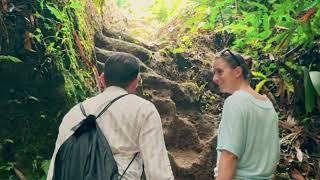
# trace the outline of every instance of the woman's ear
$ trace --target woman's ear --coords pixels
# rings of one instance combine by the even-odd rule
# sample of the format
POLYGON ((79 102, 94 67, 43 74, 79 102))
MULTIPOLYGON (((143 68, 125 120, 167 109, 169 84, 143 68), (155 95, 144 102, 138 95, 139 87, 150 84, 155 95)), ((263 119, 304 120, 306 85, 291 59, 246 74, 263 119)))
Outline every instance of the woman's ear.
POLYGON ((243 76, 242 68, 239 66, 237 66, 234 70, 234 71, 236 78, 241 78, 239 77, 243 76))

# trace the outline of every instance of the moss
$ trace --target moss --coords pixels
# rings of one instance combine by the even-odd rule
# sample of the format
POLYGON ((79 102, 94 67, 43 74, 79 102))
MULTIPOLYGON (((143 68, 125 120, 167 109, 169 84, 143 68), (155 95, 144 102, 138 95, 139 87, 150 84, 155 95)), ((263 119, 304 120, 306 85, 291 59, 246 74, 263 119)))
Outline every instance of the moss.
POLYGON ((96 8, 96 9, 101 16, 102 13, 102 8, 105 2, 105 0, 93 0, 94 4, 96 8))
POLYGON ((168 57, 170 54, 169 50, 165 48, 164 49, 160 49, 159 52, 161 56, 168 57))
POLYGON ((6 56, 0 55, 0 63, 8 62, 11 63, 21 63, 23 62, 19 59, 15 57, 11 56, 6 56))
POLYGON ((180 86, 183 92, 189 96, 191 101, 191 102, 195 102, 199 100, 200 91, 200 87, 196 84, 191 82, 187 82, 185 83, 181 83, 180 86))
MULTIPOLYGON (((97 92, 92 70, 84 65, 79 55, 79 50, 76 44, 73 36, 73 32, 78 32, 85 54, 89 60, 93 61, 92 53, 93 51, 93 39, 88 37, 93 37, 94 27, 91 27, 88 18, 83 10, 67 10, 68 22, 63 22, 68 29, 60 32, 57 38, 47 38, 45 37, 56 36, 56 31, 46 29, 44 24, 47 22, 38 21, 42 36, 47 39, 45 43, 38 42, 37 54, 19 54, 20 59, 12 56, 0 56, 0 78, 1 82, 0 91, 1 95, 0 102, 1 126, 0 135, 0 166, 4 165, 8 162, 12 162, 16 163, 16 167, 24 173, 28 179, 40 179, 44 172, 41 169, 41 162, 51 157, 59 125, 64 115, 72 106, 97 92), (3 143, 4 139, 12 140, 13 143, 3 143), (49 51, 47 45, 51 43, 55 43, 49 51)), ((8 176, 13 175, 14 171, 4 172, 0 170, 0 179, 8 179, 8 176)), ((13 49, 3 54, 8 54, 16 51, 13 49)), ((55 24, 51 26, 56 30, 55 24)), ((34 1, 35 4, 40 2, 34 1)), ((84 0, 80 2, 88 2, 84 0)), ((53 17, 45 17, 49 19, 53 17)), ((45 16, 48 14, 41 14, 45 16)))
MULTIPOLYGON (((1 127, 0 134, 0 166, 4 165, 8 162, 14 162, 19 170, 21 170, 28 179, 40 179, 44 172, 41 169, 41 162, 51 157, 59 125, 65 113, 75 104, 98 92, 93 76, 93 72, 91 68, 85 66, 79 54, 79 48, 74 37, 74 32, 78 33, 85 56, 89 61, 94 62, 93 53, 93 36, 95 29, 99 29, 92 24, 100 25, 91 20, 84 8, 64 8, 71 2, 67 0, 64 5, 59 4, 58 14, 63 14, 64 19, 60 22, 50 10, 41 8, 40 1, 22 2, 32 6, 39 15, 37 18, 36 31, 28 26, 17 22, 21 31, 25 32, 29 31, 41 39, 32 42, 33 47, 38 53, 31 53, 26 51, 23 46, 24 37, 19 35, 19 41, 13 38, 18 32, 10 30, 16 28, 10 27, 13 23, 4 22, 9 31, 10 43, 1 49, 1 53, 19 57, 21 59, 11 56, 4 56, 0 55, 0 78, 1 82, 0 91, 1 95, 0 100, 1 127), (13 143, 3 143, 5 138, 13 143), (62 30, 56 31, 61 24, 62 30), (17 45, 22 48, 17 50, 17 45)), ((100 11, 104 0, 78 0, 82 7, 86 7, 88 3, 96 3, 96 8, 100 11)), ((0 170, 0 179, 8 179, 8 176, 14 175, 14 171, 4 172, 0 170)), ((50 0, 43 3, 52 3, 56 4, 56 1, 50 0)), ((30 12, 22 12, 28 14, 26 17, 30 17, 30 12)))

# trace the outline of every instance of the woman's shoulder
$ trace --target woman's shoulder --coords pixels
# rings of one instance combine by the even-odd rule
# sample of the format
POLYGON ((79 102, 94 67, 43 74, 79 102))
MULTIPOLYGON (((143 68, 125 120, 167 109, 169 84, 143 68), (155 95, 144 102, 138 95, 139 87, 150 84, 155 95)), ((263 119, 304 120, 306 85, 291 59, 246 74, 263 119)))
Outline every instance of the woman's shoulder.
POLYGON ((262 100, 263 99, 258 99, 249 93, 241 90, 237 91, 236 91, 226 99, 225 103, 232 104, 233 106, 236 105, 243 107, 257 107, 267 109, 274 108, 272 103, 266 96, 266 99, 262 100))
POLYGON ((228 109, 234 111, 239 110, 237 111, 242 111, 243 109, 247 107, 248 102, 249 98, 247 94, 239 92, 234 92, 233 94, 226 98, 226 99, 223 106, 224 109, 228 109))
POLYGON ((239 103, 246 102, 250 97, 251 96, 247 93, 242 92, 244 91, 235 91, 233 94, 228 97, 227 98, 225 102, 232 103, 239 103))

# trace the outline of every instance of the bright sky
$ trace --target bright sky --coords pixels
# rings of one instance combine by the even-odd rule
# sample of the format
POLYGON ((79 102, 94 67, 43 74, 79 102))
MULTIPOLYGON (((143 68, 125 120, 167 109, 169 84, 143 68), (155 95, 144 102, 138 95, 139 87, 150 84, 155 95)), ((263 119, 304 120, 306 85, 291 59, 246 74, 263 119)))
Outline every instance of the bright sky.
POLYGON ((175 4, 177 8, 178 6, 178 9, 185 7, 185 6, 189 0, 114 0, 117 2, 121 4, 123 4, 124 8, 130 15, 135 17, 138 18, 148 17, 148 16, 152 15, 151 8, 155 3, 158 3, 158 7, 156 8, 161 8, 161 5, 165 6, 169 10, 171 10, 175 4))
POLYGON ((155 0, 127 0, 128 5, 129 9, 129 13, 134 16, 139 18, 144 17, 150 15, 151 12, 149 11, 151 6, 154 4, 155 0))
POLYGON ((160 29, 167 23, 176 15, 181 12, 181 9, 185 8, 191 0, 114 0, 120 9, 129 20, 129 34, 142 39, 152 39, 153 37, 152 35, 160 29))

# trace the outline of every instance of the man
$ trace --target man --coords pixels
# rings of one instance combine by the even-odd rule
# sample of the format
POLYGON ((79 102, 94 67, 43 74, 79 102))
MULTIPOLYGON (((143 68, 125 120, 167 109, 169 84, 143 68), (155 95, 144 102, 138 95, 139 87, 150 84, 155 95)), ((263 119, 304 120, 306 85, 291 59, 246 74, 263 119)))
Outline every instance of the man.
MULTIPOLYGON (((139 180, 143 171, 143 164, 147 180, 173 180, 173 176, 164 141, 161 120, 158 112, 152 103, 139 97, 134 94, 138 85, 139 73, 139 60, 134 56, 124 53, 119 53, 108 58, 105 63, 104 77, 107 88, 100 94, 87 100, 82 103, 87 114, 96 114, 100 112, 108 102, 121 95, 129 93, 129 95, 121 98, 111 105, 109 109, 96 121, 108 141, 119 169, 120 176, 138 151, 138 154, 126 172, 122 179, 127 180, 139 180)), ((55 157, 59 148, 67 138, 73 134, 71 130, 83 117, 82 113, 78 104, 71 109, 65 116, 59 128, 59 132, 49 170, 47 180, 52 180, 55 157)))

